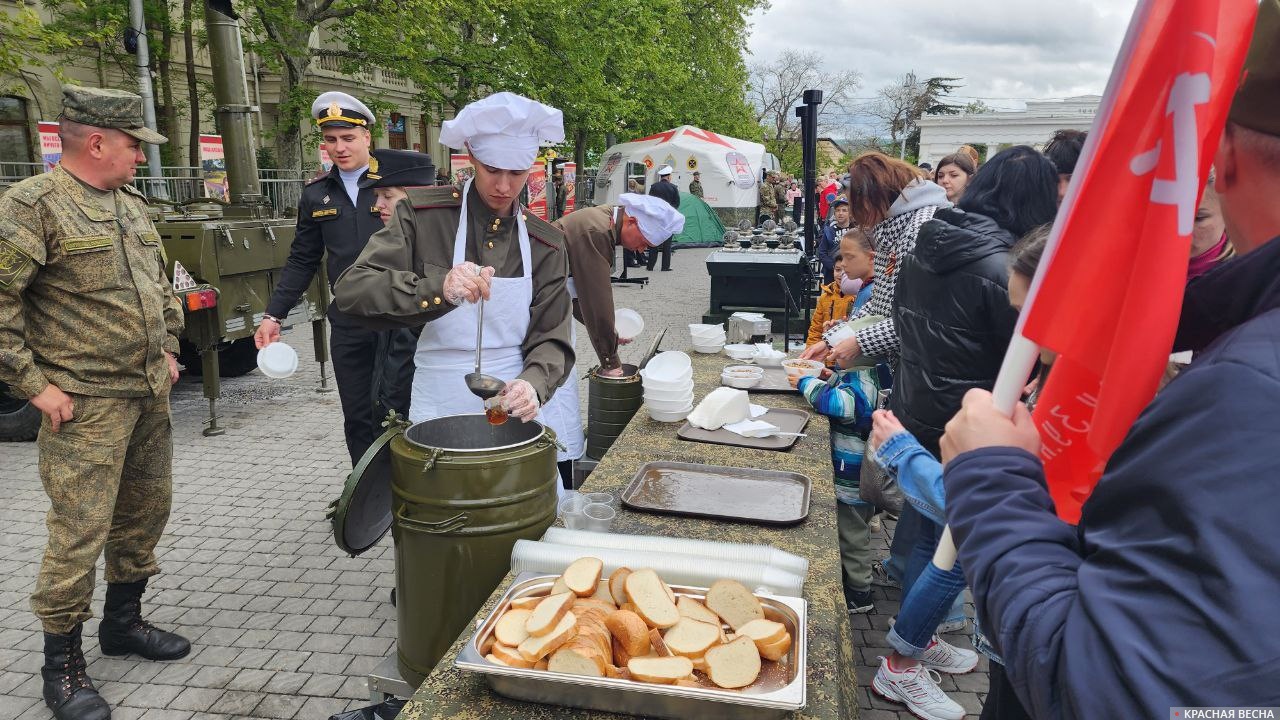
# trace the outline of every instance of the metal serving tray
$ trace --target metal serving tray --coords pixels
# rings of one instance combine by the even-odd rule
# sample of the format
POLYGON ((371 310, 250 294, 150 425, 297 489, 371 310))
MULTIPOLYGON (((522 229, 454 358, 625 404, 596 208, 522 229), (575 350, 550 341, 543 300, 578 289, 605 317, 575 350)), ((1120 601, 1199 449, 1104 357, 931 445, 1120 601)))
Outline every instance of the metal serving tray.
POLYGON ((741 468, 663 461, 655 461, 643 465, 621 494, 622 503, 632 509, 656 513, 716 518, 773 525, 791 525, 803 521, 809 512, 811 479, 800 473, 752 468, 741 468))
MULTIPOLYGON (((777 435, 765 437, 746 437, 722 428, 712 431, 695 427, 686 421, 677 432, 677 437, 683 440, 764 450, 783 451, 790 449, 799 439, 798 435, 777 435)), ((769 408, 766 413, 753 419, 770 423, 779 428, 780 432, 801 433, 812 416, 806 410, 769 408)))
MULTIPOLYGON (((800 598, 757 594, 767 618, 784 624, 794 639, 790 652, 776 663, 762 660, 762 672, 755 684, 741 690, 722 690, 698 675, 705 688, 659 685, 614 678, 597 678, 497 665, 486 660, 479 649, 490 639, 497 621, 515 599, 548 594, 558 576, 528 572, 519 574, 490 615, 485 618, 454 663, 461 670, 483 674, 494 691, 509 698, 555 705, 681 720, 775 720, 806 707, 807 602, 800 598)), ((705 588, 671 586, 676 595, 687 595, 702 600, 705 596, 705 588)))

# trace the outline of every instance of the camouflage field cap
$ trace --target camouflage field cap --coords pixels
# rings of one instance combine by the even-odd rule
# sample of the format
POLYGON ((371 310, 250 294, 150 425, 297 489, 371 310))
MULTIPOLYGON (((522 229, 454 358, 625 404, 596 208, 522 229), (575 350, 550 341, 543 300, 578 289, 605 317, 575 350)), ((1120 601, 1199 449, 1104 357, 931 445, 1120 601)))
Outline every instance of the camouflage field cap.
POLYGON ((143 104, 140 95, 121 90, 92 88, 66 84, 63 88, 63 107, 62 116, 71 121, 102 128, 117 129, 144 142, 155 144, 167 143, 166 137, 146 127, 143 121, 143 104))
POLYGON ((1246 62, 1244 78, 1238 88, 1228 118, 1237 124, 1262 133, 1280 136, 1280 0, 1263 0, 1260 5, 1256 24, 1246 62))

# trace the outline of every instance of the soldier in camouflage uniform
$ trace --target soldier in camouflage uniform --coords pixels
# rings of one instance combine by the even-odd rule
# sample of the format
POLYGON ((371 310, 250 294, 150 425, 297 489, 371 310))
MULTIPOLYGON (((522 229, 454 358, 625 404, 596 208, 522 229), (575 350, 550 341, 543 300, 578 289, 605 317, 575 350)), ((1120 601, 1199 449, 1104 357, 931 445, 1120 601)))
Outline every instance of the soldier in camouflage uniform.
POLYGON ((47 517, 48 540, 31 605, 44 627, 44 699, 59 720, 98 720, 110 717, 110 709, 87 676, 81 645, 81 626, 89 617, 96 562, 105 547, 107 591, 99 637, 103 655, 134 653, 152 660, 180 658, 191 650, 188 640, 154 627, 141 618, 141 599, 148 577, 159 572, 154 551, 170 512, 172 447, 169 391, 178 374, 175 356, 184 317, 166 276, 159 236, 147 215, 144 197, 129 184, 143 158, 141 142, 163 143, 165 138, 142 126, 142 99, 132 93, 66 86, 60 132, 64 148, 61 163, 51 171, 14 185, 0 201, 0 380, 26 395, 44 414, 38 440, 40 477, 51 502, 47 517))
POLYGON ((776 195, 774 187, 775 177, 774 173, 768 173, 765 180, 759 184, 759 205, 757 219, 757 225, 767 219, 774 219, 776 222, 778 215, 778 207, 776 195))

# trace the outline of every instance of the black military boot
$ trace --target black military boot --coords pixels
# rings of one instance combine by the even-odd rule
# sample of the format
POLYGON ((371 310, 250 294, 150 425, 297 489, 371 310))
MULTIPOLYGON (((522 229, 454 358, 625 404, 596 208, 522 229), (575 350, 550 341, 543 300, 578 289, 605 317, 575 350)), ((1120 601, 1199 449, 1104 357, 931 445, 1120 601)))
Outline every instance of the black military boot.
POLYGON ((98 693, 87 674, 85 661, 81 647, 81 625, 77 625, 69 634, 44 633, 44 649, 45 663, 41 670, 43 681, 43 694, 46 704, 58 720, 109 720, 111 714, 109 705, 98 693))
POLYGON ((182 658, 190 652, 190 642, 177 634, 161 630, 141 618, 141 600, 146 584, 146 579, 131 583, 108 583, 103 616, 99 629, 99 637, 102 654, 112 656, 133 653, 149 660, 172 660, 182 658))

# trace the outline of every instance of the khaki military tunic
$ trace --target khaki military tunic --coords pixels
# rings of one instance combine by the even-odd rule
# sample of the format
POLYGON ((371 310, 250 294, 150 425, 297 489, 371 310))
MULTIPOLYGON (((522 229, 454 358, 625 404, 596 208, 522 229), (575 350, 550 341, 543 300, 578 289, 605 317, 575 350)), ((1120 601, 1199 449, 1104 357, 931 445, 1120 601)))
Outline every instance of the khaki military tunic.
POLYGON ((608 370, 620 367, 611 278, 615 257, 615 249, 621 242, 621 229, 626 212, 612 206, 599 206, 578 210, 553 223, 564 233, 570 269, 577 295, 573 304, 575 317, 585 325, 593 347, 600 361, 601 369, 608 370))
MULTIPOLYGON (((384 228, 373 235, 354 263, 335 282, 335 304, 345 313, 366 317, 390 326, 413 327, 431 321, 454 309, 444 298, 444 279, 453 265, 453 249, 460 216, 461 191, 451 186, 406 188, 409 198, 400 202, 384 228)), ((526 211, 524 217, 530 240, 533 290, 529 329, 521 347, 525 365, 518 378, 529 382, 544 405, 572 370, 575 357, 571 339, 571 304, 567 288, 568 260, 562 232, 526 211)), ((515 215, 499 216, 486 206, 473 188, 468 199, 468 226, 465 259, 480 266, 492 266, 500 278, 522 277, 523 269, 515 215)))
POLYGON ((689 193, 701 199, 704 197, 704 189, 701 181, 695 180, 689 184, 689 193))
POLYGON ((778 206, 773 184, 766 181, 759 184, 759 212, 762 214, 768 214, 771 219, 776 219, 778 206))
POLYGON ((172 447, 169 402, 170 379, 165 351, 176 353, 184 318, 165 273, 158 234, 146 215, 144 198, 130 187, 108 192, 87 187, 61 167, 17 184, 0 199, 0 379, 29 397, 38 394, 51 383, 70 395, 74 416, 55 433, 45 416, 38 439, 40 477, 50 500, 47 543, 31 604, 47 633, 65 633, 89 619, 97 558, 104 553, 107 582, 132 583, 159 573, 154 551, 170 513, 172 447))
POLYGON ((146 213, 144 197, 130 186, 113 191, 118 213, 110 211, 59 164, 53 171, 20 182, 0 197, 0 379, 27 397, 40 393, 49 382, 66 392, 100 396, 129 397, 154 396, 169 390, 166 351, 176 354, 184 317, 165 274, 159 236, 146 213))

